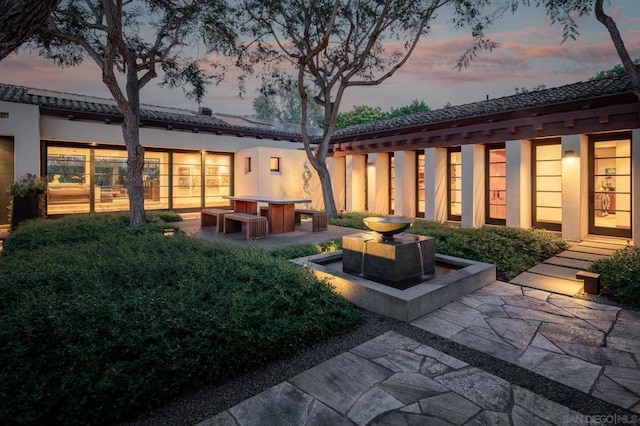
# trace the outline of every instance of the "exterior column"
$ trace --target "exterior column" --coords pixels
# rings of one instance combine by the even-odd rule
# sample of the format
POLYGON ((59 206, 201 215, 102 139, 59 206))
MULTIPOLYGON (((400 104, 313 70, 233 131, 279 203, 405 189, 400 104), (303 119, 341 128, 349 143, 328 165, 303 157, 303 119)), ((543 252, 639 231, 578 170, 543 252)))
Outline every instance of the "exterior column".
POLYGON ((447 152, 446 148, 425 148, 425 219, 442 223, 444 223, 447 219, 447 152))
MULTIPOLYGON (((374 176, 375 182, 374 195, 374 202, 369 205, 369 209, 377 214, 388 215, 389 213, 390 170, 389 163, 389 153, 378 153, 372 154, 374 161, 374 165, 375 171, 374 176)), ((373 179, 370 174, 369 178, 373 179)))
POLYGON ((464 228, 475 228, 482 227, 485 223, 485 147, 479 144, 462 145, 462 211, 461 226, 464 228))
POLYGON ((532 169, 531 168, 531 142, 527 140, 514 140, 506 142, 506 157, 507 207, 506 226, 513 227, 530 228, 532 223, 532 212, 531 201, 532 197, 531 188, 532 169))
POLYGON ((584 135, 569 135, 561 137, 561 143, 563 156, 562 165, 562 237, 570 241, 580 241, 588 232, 588 138, 584 135), (575 158, 564 157, 565 151, 575 151, 575 158))
POLYGON ((640 129, 633 129, 631 139, 632 139, 631 148, 631 204, 631 218, 632 244, 636 246, 640 246, 640 144, 637 142, 640 141, 640 129))
POLYGON ((346 158, 346 211, 365 211, 366 195, 366 159, 366 155, 348 155, 346 158))
POLYGON ((416 155, 415 151, 398 151, 394 153, 395 159, 395 214, 403 216, 412 217, 416 217, 416 198, 417 194, 416 171, 416 155))
POLYGON ((346 210, 346 164, 345 157, 329 157, 327 160, 327 166, 330 173, 334 199, 338 212, 346 210))

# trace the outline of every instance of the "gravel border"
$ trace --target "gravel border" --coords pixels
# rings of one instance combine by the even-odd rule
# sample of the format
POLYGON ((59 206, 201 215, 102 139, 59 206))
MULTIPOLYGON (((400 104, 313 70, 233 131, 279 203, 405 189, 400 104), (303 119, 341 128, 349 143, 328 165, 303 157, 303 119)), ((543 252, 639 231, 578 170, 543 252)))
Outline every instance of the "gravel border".
POLYGON ((252 371, 217 386, 212 386, 178 398, 164 406, 144 414, 121 425, 193 425, 232 407, 237 404, 312 367, 353 348, 379 335, 391 330, 431 347, 542 396, 586 415, 618 414, 630 416, 634 413, 596 398, 577 390, 553 381, 530 371, 399 321, 356 308, 362 316, 362 324, 352 331, 319 343, 299 352, 296 356, 271 362, 252 371))

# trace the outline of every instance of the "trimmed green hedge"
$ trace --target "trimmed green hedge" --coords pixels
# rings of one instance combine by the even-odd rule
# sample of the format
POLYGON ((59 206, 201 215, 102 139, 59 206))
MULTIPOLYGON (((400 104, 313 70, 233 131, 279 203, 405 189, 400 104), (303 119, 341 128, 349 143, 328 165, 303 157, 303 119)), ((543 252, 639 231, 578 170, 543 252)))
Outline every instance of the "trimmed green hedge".
MULTIPOLYGON (((407 232, 422 235, 435 237, 436 253, 496 264, 496 268, 509 280, 536 264, 568 248, 567 242, 551 233, 542 230, 505 227, 461 228, 455 228, 439 223, 417 219, 407 232)), ((363 222, 364 217, 375 216, 375 214, 364 212, 356 213, 341 213, 337 219, 330 220, 330 224, 351 227, 358 229, 367 229, 363 222)))
POLYGON ((640 307, 640 247, 633 246, 629 246, 617 251, 610 258, 600 259, 594 262, 590 267, 590 271, 600 274, 604 292, 620 302, 630 306, 640 307))
MULTIPOLYGON (((289 355, 310 344, 351 329, 359 320, 357 313, 326 284, 318 281, 310 272, 263 250, 247 245, 207 242, 178 234, 166 238, 151 224, 129 233, 121 224, 97 239, 97 233, 81 232, 85 237, 91 234, 91 241, 69 236, 67 243, 45 244, 43 248, 30 250, 14 246, 8 254, 0 258, 0 398, 0 424, 100 424, 117 422, 159 405, 188 390, 219 382, 273 359, 289 355)), ((26 234, 46 230, 46 225, 59 226, 57 220, 20 230, 26 234)), ((66 235, 59 230, 48 235, 66 235)))

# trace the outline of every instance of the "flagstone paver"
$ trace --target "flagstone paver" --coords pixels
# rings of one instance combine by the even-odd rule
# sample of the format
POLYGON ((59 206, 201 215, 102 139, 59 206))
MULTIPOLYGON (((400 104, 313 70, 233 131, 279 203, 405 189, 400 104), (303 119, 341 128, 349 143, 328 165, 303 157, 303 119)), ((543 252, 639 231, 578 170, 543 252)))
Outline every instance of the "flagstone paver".
MULTIPOLYGON (((446 306, 414 321, 413 325, 500 359, 530 370, 543 376, 640 414, 640 313, 590 301, 519 286, 512 283, 496 282, 468 295, 451 308, 446 306), (465 313, 466 322, 457 317, 452 317, 453 311, 465 313), (484 327, 482 321, 488 326, 489 330, 484 327)), ((529 421, 525 412, 518 410, 515 417, 529 421)))
POLYGON ((394 332, 390 331, 312 368, 253 397, 201 423, 201 426, 225 425, 236 426, 275 425, 378 425, 382 426, 413 425, 506 425, 529 424, 533 425, 560 424, 577 424, 566 419, 580 418, 581 414, 448 355, 394 332), (384 366, 397 365, 399 359, 406 360, 400 363, 406 371, 394 373, 384 366), (424 365, 438 366, 424 374, 424 365), (413 363, 417 356, 422 359, 420 363, 413 363))

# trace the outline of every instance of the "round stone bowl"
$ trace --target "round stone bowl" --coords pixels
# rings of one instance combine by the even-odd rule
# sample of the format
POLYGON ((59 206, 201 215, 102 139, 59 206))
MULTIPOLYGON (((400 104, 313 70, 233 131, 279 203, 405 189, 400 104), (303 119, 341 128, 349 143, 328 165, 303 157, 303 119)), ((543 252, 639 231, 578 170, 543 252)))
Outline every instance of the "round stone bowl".
POLYGON ((393 239, 393 235, 403 232, 413 225, 413 220, 400 217, 368 217, 363 219, 364 222, 368 229, 382 234, 383 240, 389 240, 393 239))

